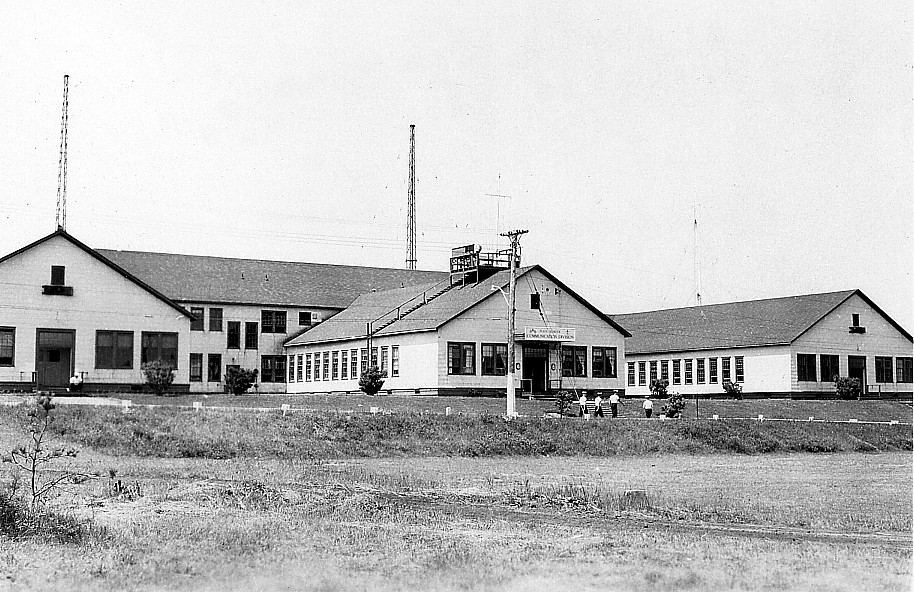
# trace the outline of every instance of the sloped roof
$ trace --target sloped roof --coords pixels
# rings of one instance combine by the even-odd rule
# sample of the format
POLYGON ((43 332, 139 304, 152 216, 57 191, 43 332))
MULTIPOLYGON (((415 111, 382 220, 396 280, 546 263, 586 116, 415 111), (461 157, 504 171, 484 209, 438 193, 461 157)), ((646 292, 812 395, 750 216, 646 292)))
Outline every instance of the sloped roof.
POLYGON ((344 309, 360 294, 373 290, 383 290, 441 280, 449 275, 445 272, 309 263, 304 263, 146 252, 99 249, 100 253, 176 301, 234 304, 252 304, 282 306, 305 306, 344 309))
POLYGON ((843 291, 795 296, 626 314, 612 315, 615 320, 630 330, 633 336, 626 341, 626 353, 636 354, 779 345, 791 343, 839 305, 855 294, 859 295, 885 318, 910 339, 910 335, 858 290, 843 291))
MULTIPOLYGON (((366 336, 368 322, 373 321, 411 299, 417 299, 403 307, 405 313, 414 303, 418 303, 423 292, 433 295, 448 285, 447 280, 407 288, 364 294, 354 301, 351 306, 308 331, 287 341, 286 346, 361 338, 366 336)), ((373 334, 378 336, 434 330, 490 297, 503 298, 492 290, 492 286, 507 287, 510 279, 510 272, 505 269, 478 283, 454 286, 432 300, 373 334)), ((518 268, 518 279, 535 269, 547 277, 605 321, 627 337, 628 332, 538 265, 518 268)))

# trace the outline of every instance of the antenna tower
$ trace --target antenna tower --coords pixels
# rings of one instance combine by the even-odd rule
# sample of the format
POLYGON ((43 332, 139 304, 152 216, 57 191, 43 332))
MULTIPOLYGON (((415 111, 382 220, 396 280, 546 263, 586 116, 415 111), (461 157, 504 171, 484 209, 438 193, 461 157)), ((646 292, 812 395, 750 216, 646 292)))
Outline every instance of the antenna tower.
POLYGON ((694 289, 695 289, 696 305, 702 306, 701 289, 701 276, 699 250, 698 206, 697 198, 693 207, 693 275, 695 284, 694 289))
POLYGON ((60 147, 57 197, 56 216, 56 225, 58 229, 66 230, 66 194, 67 172, 67 136, 68 114, 68 75, 64 75, 64 83, 60 147))
POLYGON ((416 213, 415 190, 415 125, 410 125, 410 147, 409 170, 408 207, 408 249, 406 263, 408 269, 415 270, 417 261, 416 254, 416 213))

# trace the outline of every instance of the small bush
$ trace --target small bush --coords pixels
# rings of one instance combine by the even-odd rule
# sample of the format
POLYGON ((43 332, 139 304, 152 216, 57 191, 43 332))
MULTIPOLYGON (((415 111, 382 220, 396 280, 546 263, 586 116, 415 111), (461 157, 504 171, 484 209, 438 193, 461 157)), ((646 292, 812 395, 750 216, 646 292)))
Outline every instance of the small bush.
POLYGON ((375 395, 383 388, 384 380, 387 376, 386 372, 381 372, 377 366, 372 366, 361 374, 359 381, 359 388, 367 395, 375 395))
POLYGON ((674 392, 670 394, 668 402, 662 407, 661 412, 668 417, 673 418, 680 417, 685 407, 685 400, 681 394, 674 392))
POLYGON ((836 377, 835 382, 836 393, 839 399, 850 400, 859 399, 861 395, 861 384, 859 379, 847 377, 836 377))
POLYGON ((157 395, 161 396, 167 391, 173 382, 175 369, 172 365, 158 360, 146 363, 142 365, 142 371, 145 377, 147 386, 157 395))
POLYGON ((561 390, 556 393, 556 400, 555 404, 556 410, 561 416, 567 415, 577 400, 573 393, 567 390, 561 390))
POLYGON ((730 381, 724 381, 722 386, 724 391, 731 397, 738 400, 742 400, 743 396, 743 388, 740 384, 730 381))
POLYGON ((258 373, 257 369, 250 370, 242 368, 233 367, 227 369, 225 375, 225 385, 229 392, 234 395, 241 395, 248 391, 257 381, 258 373))
POLYGON ((663 379, 652 379, 650 385, 650 389, 653 398, 665 399, 668 395, 669 380, 663 379))

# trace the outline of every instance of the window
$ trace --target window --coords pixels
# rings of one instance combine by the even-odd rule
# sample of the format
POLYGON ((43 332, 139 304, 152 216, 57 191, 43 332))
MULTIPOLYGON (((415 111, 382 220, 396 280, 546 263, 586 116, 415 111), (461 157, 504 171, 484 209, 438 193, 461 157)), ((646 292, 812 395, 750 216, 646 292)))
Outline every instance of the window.
POLYGON ((722 372, 722 381, 726 382, 731 380, 731 361, 729 357, 721 358, 722 372))
POLYGON ((382 375, 386 376, 388 371, 388 359, 389 349, 387 346, 380 347, 381 358, 380 356, 380 370, 382 375))
POLYGON ((798 381, 816 381, 816 358, 815 354, 797 354, 797 377, 798 381))
POLYGON ((371 349, 371 366, 373 367, 377 367, 379 366, 378 359, 378 349, 379 348, 375 347, 371 349))
POLYGON ((714 384, 718 382, 718 358, 709 358, 709 383, 714 384))
POLYGON ((286 379, 286 356, 280 355, 263 355, 261 358, 261 376, 260 381, 263 383, 283 383, 286 379))
POLYGON ((460 343, 448 342, 448 375, 476 375, 475 360, 475 343, 460 343))
POLYGON ((738 384, 744 382, 744 357, 740 356, 735 356, 735 379, 738 384))
POLYGON ((297 354, 296 360, 297 372, 297 382, 302 382, 304 378, 303 377, 303 358, 304 358, 303 354, 297 354))
POLYGON ((669 381, 669 360, 660 360, 660 379, 669 381))
POLYGON ((852 313, 852 326, 855 327, 859 327, 860 325, 860 315, 856 313, 852 313))
POLYGON ((342 350, 341 354, 340 377, 343 381, 348 379, 349 366, 348 355, 348 350, 342 350))
POLYGON ((367 348, 361 348, 360 353, 361 372, 364 373, 368 368, 368 352, 367 348))
MULTIPOLYGON (((391 377, 399 377, 399 346, 391 346, 391 377)), ((505 360, 507 356, 507 348, 505 345, 505 360)))
POLYGON ((540 294, 536 293, 532 293, 530 296, 530 308, 533 310, 539 310, 541 306, 541 301, 540 294))
POLYGON ((642 386, 646 384, 646 362, 642 361, 638 363, 638 385, 642 386))
POLYGON ((484 343, 481 347, 482 363, 481 374, 488 376, 506 376, 507 344, 488 344, 484 343))
POLYGON ((681 384, 681 375, 680 370, 681 360, 674 359, 672 362, 672 382, 675 386, 681 384))
POLYGON ((208 354, 207 373, 207 382, 221 382, 221 354, 208 354))
POLYGON ((240 329, 241 323, 238 321, 229 321, 227 324, 227 349, 240 349, 240 329))
POLYGON ((245 322, 245 349, 258 349, 259 336, 258 333, 258 322, 245 322))
POLYGON ((896 381, 899 383, 910 383, 914 382, 914 358, 910 357, 896 357, 896 381))
POLYGON ((359 378, 358 367, 358 350, 353 348, 350 352, 350 375, 353 380, 359 378))
POLYGON ((288 380, 289 383, 293 383, 296 381, 296 377, 295 372, 296 372, 295 357, 294 355, 290 355, 287 360, 289 373, 288 380))
POLYGON ((594 346, 592 349, 592 374, 594 378, 614 378, 617 376, 616 369, 616 348, 610 347, 600 347, 594 346))
POLYGON ((203 357, 202 353, 191 353, 189 363, 189 380, 192 382, 202 382, 203 370, 202 371, 203 363, 203 357))
POLYGON ((209 308, 209 331, 214 331, 221 332, 223 329, 223 308, 209 308))
POLYGON ((312 354, 308 352, 305 356, 305 372, 306 370, 305 379, 307 381, 312 381, 312 354))
POLYGON ((657 361, 649 361, 649 373, 650 371, 649 377, 650 381, 649 384, 658 379, 658 374, 657 361))
MULTIPOLYGON (((820 360, 820 380, 823 382, 834 382, 835 377, 839 375, 839 356, 835 355, 822 354, 819 356, 820 360)), ((799 366, 799 359, 798 361, 798 368, 799 366)))
POLYGON ((627 386, 636 386, 635 377, 635 364, 632 362, 627 362, 627 386))
POLYGON ((339 351, 333 351, 331 355, 331 362, 332 380, 339 380, 339 351))
POLYGON ((191 331, 204 331, 204 308, 200 307, 191 307, 190 310, 192 316, 191 325, 191 331))
POLYGON ((263 310, 261 318, 261 329, 262 333, 286 333, 286 311, 279 311, 263 310))
POLYGON ((141 363, 146 363, 158 360, 171 365, 173 368, 177 369, 178 342, 178 333, 152 332, 142 332, 141 337, 141 363))
POLYGON ((133 369, 133 344, 134 340, 132 332, 116 331, 96 331, 95 369, 133 369))
POLYGON ((4 327, 0 329, 0 366, 15 366, 14 362, 15 358, 14 354, 15 348, 15 328, 4 327))
POLYGON ((54 286, 65 286, 65 266, 51 265, 51 279, 50 283, 54 286))
POLYGON ((311 326, 313 323, 312 313, 309 311, 299 311, 299 326, 311 326))
POLYGON ((562 346, 561 350, 562 362, 562 376, 567 377, 587 377, 587 372, 586 360, 587 350, 586 346, 562 346))
POLYGON ((684 384, 689 385, 693 383, 693 360, 687 359, 684 363, 684 384))
POLYGON ((330 353, 326 351, 322 353, 322 380, 326 381, 330 380, 329 365, 330 364, 329 359, 330 353))
POLYGON ((698 384, 705 384, 705 359, 696 359, 696 380, 698 384))
POLYGON ((890 383, 894 382, 893 375, 893 358, 889 357, 875 356, 875 381, 878 383, 890 383))

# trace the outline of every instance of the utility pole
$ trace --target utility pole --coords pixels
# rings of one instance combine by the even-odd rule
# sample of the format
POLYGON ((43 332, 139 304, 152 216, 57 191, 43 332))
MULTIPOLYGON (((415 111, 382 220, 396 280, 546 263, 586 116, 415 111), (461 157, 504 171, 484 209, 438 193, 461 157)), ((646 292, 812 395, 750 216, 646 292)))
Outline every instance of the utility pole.
POLYGON ((510 275, 508 305, 508 335, 506 386, 506 416, 512 418, 517 415, 515 405, 515 332, 516 268, 518 259, 519 239, 521 235, 526 234, 529 230, 511 230, 500 235, 510 239, 510 275))
POLYGON ((65 74, 64 81, 62 117, 60 143, 59 168, 57 197, 56 220, 56 225, 57 229, 66 230, 66 194, 67 172, 67 139, 68 117, 68 80, 69 76, 65 74))
POLYGON ((416 181, 415 174, 415 125, 410 125, 410 146, 409 169, 408 208, 408 228, 407 232, 408 250, 406 262, 408 270, 415 270, 417 261, 416 252, 416 204, 415 185, 416 181))

